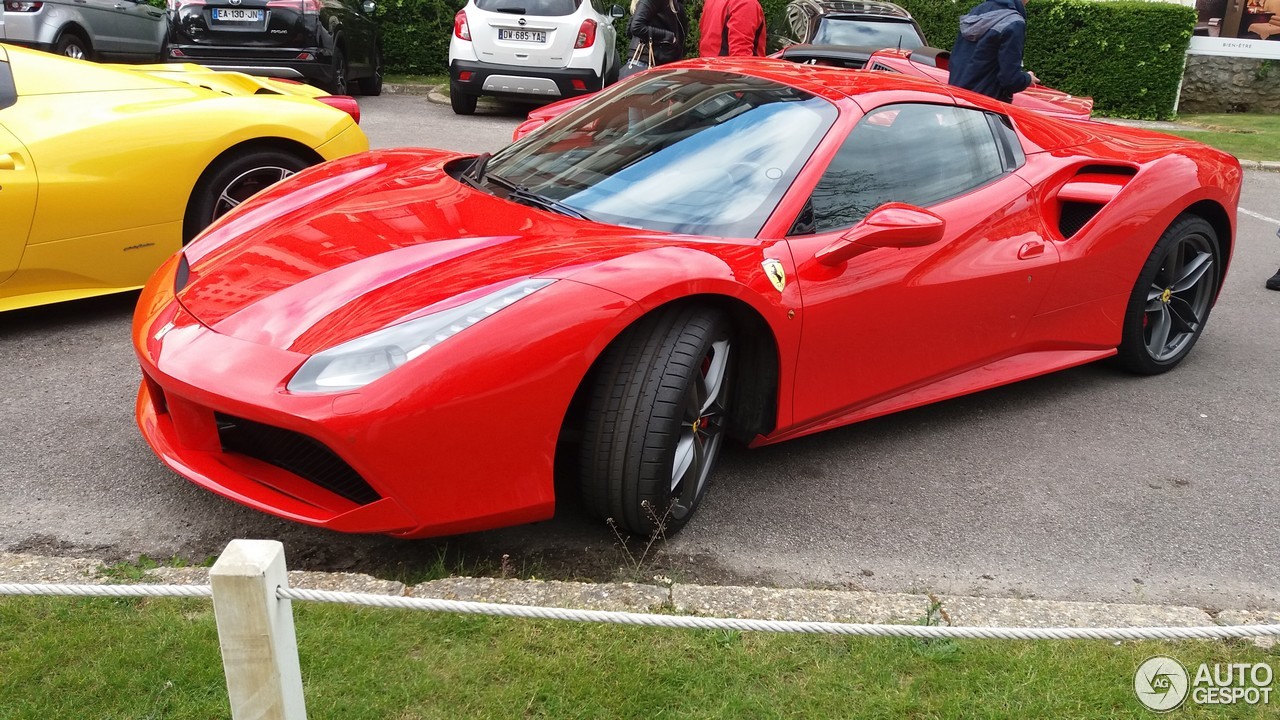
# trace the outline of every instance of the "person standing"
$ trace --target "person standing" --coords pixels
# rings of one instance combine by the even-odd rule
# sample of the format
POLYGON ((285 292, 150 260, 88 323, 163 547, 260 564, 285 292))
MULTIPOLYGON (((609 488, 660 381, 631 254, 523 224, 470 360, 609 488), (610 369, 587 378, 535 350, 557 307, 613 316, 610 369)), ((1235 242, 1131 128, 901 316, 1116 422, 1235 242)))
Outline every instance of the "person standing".
POLYGON ((762 56, 766 54, 766 32, 764 12, 759 0, 707 0, 703 7, 700 23, 699 57, 728 56, 762 56))
MULTIPOLYGON (((1276 274, 1274 275, 1265 282, 1265 287, 1270 290, 1280 291, 1280 270, 1277 270, 1276 274)), ((1280 228, 1277 231, 1277 236, 1280 237, 1280 228)))
POLYGON ((1023 70, 1022 66, 1026 27, 1026 10, 1023 0, 987 0, 961 18, 959 33, 951 54, 949 84, 980 93, 1004 102, 1011 102, 1013 95, 1038 82, 1034 74, 1023 70))
MULTIPOLYGON (((648 44, 652 46, 654 66, 677 61, 683 58, 685 39, 687 35, 683 0, 634 0, 631 7, 632 17, 628 25, 627 33, 631 40, 629 56, 635 57, 638 49, 648 44)), ((647 62, 646 51, 641 49, 639 57, 647 62)))

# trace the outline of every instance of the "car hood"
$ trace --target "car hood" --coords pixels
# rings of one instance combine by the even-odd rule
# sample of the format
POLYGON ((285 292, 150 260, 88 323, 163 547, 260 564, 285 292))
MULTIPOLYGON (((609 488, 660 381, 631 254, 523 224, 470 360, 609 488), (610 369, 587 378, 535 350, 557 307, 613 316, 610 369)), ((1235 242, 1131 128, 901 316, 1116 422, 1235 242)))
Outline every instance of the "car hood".
POLYGON ((599 225, 508 202, 462 184, 445 173, 443 165, 464 155, 424 150, 391 150, 359 155, 312 168, 268 190, 218 221, 185 251, 189 275, 177 298, 190 313, 215 331, 247 341, 309 354, 407 319, 462 303, 480 291, 575 263, 584 265, 659 244, 660 236, 647 241, 633 229, 599 225))

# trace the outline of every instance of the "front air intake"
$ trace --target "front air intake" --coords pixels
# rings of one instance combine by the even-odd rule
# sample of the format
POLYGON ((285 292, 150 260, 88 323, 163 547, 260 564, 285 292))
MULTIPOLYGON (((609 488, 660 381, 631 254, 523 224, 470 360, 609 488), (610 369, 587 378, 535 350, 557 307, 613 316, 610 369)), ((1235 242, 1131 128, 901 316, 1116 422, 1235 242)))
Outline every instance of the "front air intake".
POLYGON ((215 417, 223 452, 241 454, 283 469, 353 502, 363 505, 379 500, 380 496, 355 470, 321 442, 300 433, 228 415, 217 413, 215 417))

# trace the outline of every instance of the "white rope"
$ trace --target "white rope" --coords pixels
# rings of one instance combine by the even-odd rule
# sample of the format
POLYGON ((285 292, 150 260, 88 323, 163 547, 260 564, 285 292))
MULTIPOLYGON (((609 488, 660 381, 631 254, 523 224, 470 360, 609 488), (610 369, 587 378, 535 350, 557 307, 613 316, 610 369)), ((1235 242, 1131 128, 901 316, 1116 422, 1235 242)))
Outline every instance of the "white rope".
MULTIPOLYGON (((1280 636, 1280 624, 1186 627, 1046 628, 936 626, 740 619, 555 608, 521 605, 406 597, 280 587, 276 594, 281 599, 488 616, 542 619, 684 629, 753 631, 854 636, 1023 640, 1070 639, 1123 640, 1221 639, 1272 636, 1280 636)), ((0 595, 103 597, 212 597, 212 588, 207 585, 88 585, 66 584, 0 584, 0 595)))
POLYGON ((207 585, 96 585, 74 584, 0 584, 0 596, 9 595, 42 596, 46 595, 92 597, 212 597, 212 588, 207 585))
POLYGON ((276 592, 280 598, 294 600, 492 616, 546 619, 688 629, 721 629, 726 630, 895 637, 1033 640, 1060 639, 1132 640, 1137 639, 1220 639, 1246 637, 1280 636, 1280 625, 1113 628, 1009 628, 903 625, 712 618, 704 617, 553 608, 517 605, 327 591, 282 587, 276 592))

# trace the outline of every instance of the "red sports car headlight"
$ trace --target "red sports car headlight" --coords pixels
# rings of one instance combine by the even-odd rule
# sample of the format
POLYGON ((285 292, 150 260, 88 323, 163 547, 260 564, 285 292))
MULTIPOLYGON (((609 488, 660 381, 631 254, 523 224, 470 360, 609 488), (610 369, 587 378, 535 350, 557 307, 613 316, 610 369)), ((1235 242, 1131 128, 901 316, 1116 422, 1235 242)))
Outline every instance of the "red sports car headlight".
POLYGON ((553 279, 528 279, 502 288, 453 308, 393 325, 336 346, 312 356, 299 369, 287 386, 291 392, 307 393, 343 391, 362 387, 378 379, 444 341, 535 292, 553 283, 553 279))

